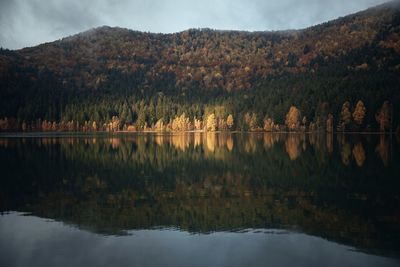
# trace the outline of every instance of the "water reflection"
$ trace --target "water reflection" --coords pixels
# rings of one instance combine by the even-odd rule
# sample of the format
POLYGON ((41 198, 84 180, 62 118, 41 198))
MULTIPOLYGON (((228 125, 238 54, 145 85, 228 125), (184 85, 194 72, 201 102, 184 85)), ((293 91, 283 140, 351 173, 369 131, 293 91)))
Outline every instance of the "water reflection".
POLYGON ((343 164, 347 166, 350 164, 351 156, 351 145, 349 143, 345 142, 341 147, 341 155, 343 164))
POLYGON ((333 135, 332 133, 328 133, 326 136, 326 143, 327 151, 331 154, 333 151, 333 135))
POLYGON ((0 211, 16 210, 62 221, 96 233, 107 234, 124 234, 130 229, 151 229, 155 227, 171 227, 195 233, 208 233, 223 231, 236 231, 249 228, 260 229, 270 228, 294 230, 356 247, 373 253, 398 255, 400 238, 399 181, 400 165, 391 163, 399 160, 399 143, 386 136, 321 135, 268 133, 262 134, 189 133, 178 135, 143 134, 139 135, 62 137, 20 138, 0 138, 0 163, 3 174, 0 184, 0 211))
POLYGON ((362 167, 366 159, 365 152, 363 146, 361 142, 358 142, 358 143, 354 145, 352 152, 355 160, 358 166, 361 167, 362 167))
POLYGON ((192 235, 186 232, 169 229, 132 230, 125 236, 103 236, 72 228, 59 222, 13 213, 0 217, 0 266, 32 266, 36 267, 71 266, 179 266, 276 266, 356 266, 398 266, 398 260, 357 252, 354 248, 337 244, 324 239, 303 234, 273 229, 260 229, 256 231, 249 229, 238 233, 219 232, 206 235, 192 235))
POLYGON ((285 144, 286 150, 291 160, 295 160, 299 157, 301 153, 300 144, 300 136, 296 134, 290 134, 286 139, 285 144))
POLYGON ((390 158, 389 151, 389 143, 385 135, 380 135, 379 138, 379 142, 375 149, 377 153, 381 159, 384 165, 387 166, 389 163, 389 156, 390 158))
MULTIPOLYGON (((165 135, 161 134, 129 136, 115 136, 109 137, 105 136, 75 137, 44 137, 38 138, 32 141, 32 138, 20 138, 18 142, 22 144, 31 143, 35 143, 40 147, 61 144, 75 145, 79 144, 92 145, 96 145, 100 138, 102 144, 109 144, 111 149, 118 150, 122 147, 132 144, 137 148, 145 147, 154 142, 160 147, 165 146, 172 147, 182 152, 198 147, 200 147, 211 155, 218 150, 223 150, 228 154, 234 151, 235 142, 241 142, 239 148, 240 152, 251 154, 262 148, 266 150, 273 148, 275 144, 284 144, 286 153, 290 160, 295 160, 301 157, 302 151, 313 150, 323 154, 319 156, 324 157, 327 151, 329 155, 334 152, 334 134, 323 135, 313 134, 288 134, 268 133, 248 135, 246 139, 240 134, 241 138, 234 134, 209 132, 210 133, 198 133, 176 134, 165 135)), ((399 140, 392 141, 389 136, 383 134, 379 135, 371 135, 357 136, 337 134, 337 146, 341 156, 341 160, 344 165, 349 165, 353 159, 360 168, 368 158, 364 146, 369 146, 375 142, 375 156, 371 152, 370 157, 378 157, 385 166, 389 165, 393 147, 399 144, 399 140)), ((7 148, 18 141, 9 138, 0 138, 0 147, 7 148)), ((145 152, 146 148, 138 150, 145 152)))

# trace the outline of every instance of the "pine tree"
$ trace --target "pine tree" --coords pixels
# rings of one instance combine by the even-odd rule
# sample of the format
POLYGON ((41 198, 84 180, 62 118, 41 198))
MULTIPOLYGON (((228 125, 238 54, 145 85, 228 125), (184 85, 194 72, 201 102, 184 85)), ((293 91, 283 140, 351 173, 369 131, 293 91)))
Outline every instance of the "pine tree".
POLYGON ((345 131, 348 127, 348 126, 351 122, 352 115, 350 111, 350 102, 346 101, 342 106, 341 113, 340 112, 341 126, 341 130, 345 131))
POLYGON ((143 129, 146 123, 146 116, 144 108, 138 111, 138 117, 136 122, 136 126, 138 130, 141 129, 143 129))

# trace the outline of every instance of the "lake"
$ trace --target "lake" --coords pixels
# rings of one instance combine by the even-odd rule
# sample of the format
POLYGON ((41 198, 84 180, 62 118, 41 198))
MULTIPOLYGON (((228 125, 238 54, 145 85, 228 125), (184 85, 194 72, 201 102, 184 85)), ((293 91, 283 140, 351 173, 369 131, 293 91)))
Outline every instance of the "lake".
POLYGON ((0 140, 0 266, 256 266, 400 266, 400 140, 394 136, 365 134, 351 135, 252 133, 187 133, 183 134, 125 134, 111 135, 57 134, 51 135, 39 134, 3 135, 0 140))

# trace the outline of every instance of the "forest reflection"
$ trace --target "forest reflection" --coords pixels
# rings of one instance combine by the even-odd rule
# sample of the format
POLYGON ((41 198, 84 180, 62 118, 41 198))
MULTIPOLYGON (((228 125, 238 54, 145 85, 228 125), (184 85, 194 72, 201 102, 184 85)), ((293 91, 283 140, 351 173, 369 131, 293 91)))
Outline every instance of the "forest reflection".
POLYGON ((400 237, 399 182, 400 165, 393 163, 399 161, 399 141, 388 135, 334 135, 261 133, 243 134, 221 133, 188 133, 182 134, 91 135, 69 136, 0 138, 0 167, 4 170, 0 185, 0 211, 12 210, 33 213, 39 216, 61 220, 99 233, 118 234, 128 229, 146 229, 159 226, 174 227, 192 232, 232 231, 250 228, 275 228, 294 229, 368 249, 385 248, 400 250, 397 242, 400 237))
MULTIPOLYGON (((271 149, 278 144, 284 144, 284 148, 290 160, 295 161, 307 150, 312 150, 321 153, 320 156, 324 156, 324 153, 332 154, 335 149, 340 153, 342 164, 348 166, 353 160, 358 167, 362 167, 366 161, 367 157, 378 157, 385 166, 389 165, 393 151, 393 145, 398 145, 400 140, 384 134, 377 135, 321 134, 304 134, 290 133, 286 134, 274 133, 248 134, 214 133, 210 132, 208 133, 162 134, 153 134, 128 136, 124 135, 112 136, 68 137, 45 137, 36 139, 35 142, 39 145, 54 145, 60 143, 66 145, 72 145, 80 143, 87 145, 97 145, 100 140, 100 147, 108 144, 109 148, 114 150, 125 149, 133 144, 138 148, 136 152, 145 152, 145 148, 153 143, 161 147, 172 147, 178 151, 184 152, 190 149, 200 148, 208 155, 213 155, 222 160, 235 150, 249 154, 254 153, 261 148, 267 151, 271 149), (374 153, 367 154, 365 147, 375 146, 374 153)), ((16 140, 6 138, 0 138, 0 147, 6 147, 16 140)), ((25 143, 31 138, 21 138, 21 143, 25 143)))

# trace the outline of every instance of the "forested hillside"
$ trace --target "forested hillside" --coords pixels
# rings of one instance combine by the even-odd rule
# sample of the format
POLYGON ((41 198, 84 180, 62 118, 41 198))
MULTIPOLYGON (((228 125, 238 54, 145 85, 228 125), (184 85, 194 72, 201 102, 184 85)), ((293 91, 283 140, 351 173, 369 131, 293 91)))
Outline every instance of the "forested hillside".
POLYGON ((395 1, 307 29, 273 32, 255 32, 221 31, 206 29, 193 29, 173 34, 158 34, 138 32, 120 28, 101 27, 56 41, 29 48, 13 51, 2 49, 0 53, 0 130, 68 130, 72 131, 125 130, 225 130, 306 131, 311 130, 344 131, 375 130, 388 131, 395 130, 400 121, 400 8, 399 1, 395 1))

